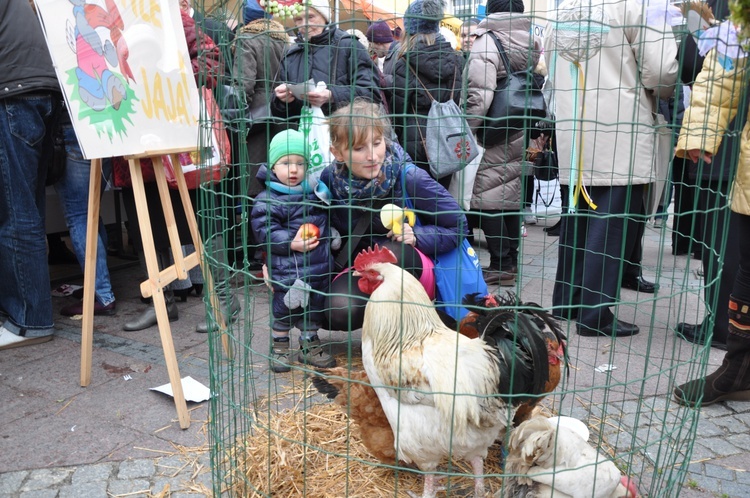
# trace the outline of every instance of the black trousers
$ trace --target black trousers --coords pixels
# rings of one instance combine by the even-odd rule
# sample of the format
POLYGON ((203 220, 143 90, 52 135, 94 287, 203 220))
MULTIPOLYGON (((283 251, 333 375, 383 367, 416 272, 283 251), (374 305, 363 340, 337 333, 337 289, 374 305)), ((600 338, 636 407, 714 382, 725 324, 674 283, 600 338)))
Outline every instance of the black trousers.
POLYGON ((517 268, 518 252, 521 234, 522 215, 515 211, 485 210, 467 213, 467 218, 471 229, 478 228, 483 231, 486 239, 490 256, 489 268, 494 270, 511 271, 517 268))
POLYGON ((558 263, 553 295, 556 316, 569 316, 569 311, 576 315, 579 323, 592 328, 599 328, 610 324, 615 317, 608 308, 616 303, 619 291, 624 257, 632 252, 636 243, 641 244, 631 232, 635 227, 629 223, 637 218, 643 211, 644 185, 590 187, 588 190, 598 209, 592 210, 581 197, 576 212, 563 215, 558 253, 558 263))
POLYGON ((736 235, 739 242, 738 248, 739 258, 739 268, 735 280, 732 294, 735 298, 747 303, 750 302, 750 216, 738 214, 733 212, 731 216, 735 221, 738 231, 736 235))
POLYGON ((725 344, 728 332, 728 312, 727 305, 739 270, 740 250, 739 242, 743 236, 739 226, 741 216, 731 211, 728 198, 732 181, 711 181, 705 180, 700 182, 701 187, 698 191, 697 208, 701 213, 702 226, 698 227, 699 239, 702 243, 702 262, 704 273, 704 298, 708 312, 714 317, 714 340, 725 344), (724 248, 724 261, 720 264, 718 256, 724 248))
POLYGON ((672 231, 672 254, 678 255, 693 252, 699 256, 701 247, 696 243, 695 228, 699 226, 700 218, 695 211, 698 194, 698 190, 695 179, 690 177, 690 160, 674 157, 672 172, 672 182, 674 186, 674 213, 672 231))

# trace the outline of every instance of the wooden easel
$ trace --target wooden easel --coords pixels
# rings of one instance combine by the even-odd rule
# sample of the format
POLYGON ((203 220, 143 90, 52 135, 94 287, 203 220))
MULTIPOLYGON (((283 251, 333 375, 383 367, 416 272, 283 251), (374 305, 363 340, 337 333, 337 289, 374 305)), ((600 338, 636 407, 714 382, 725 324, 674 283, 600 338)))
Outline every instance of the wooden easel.
MULTIPOLYGON (((203 245, 187 187, 177 154, 184 150, 153 151, 142 155, 127 156, 130 171, 143 247, 149 278, 140 284, 141 292, 144 297, 152 297, 167 368, 176 406, 180 427, 186 429, 191 425, 182 386, 162 287, 177 279, 185 280, 189 270, 200 264, 203 271, 205 282, 220 332, 225 352, 231 357, 230 348, 220 301, 213 288, 213 279, 209 270, 203 261, 203 245), (174 264, 160 271, 158 265, 148 209, 140 161, 147 157, 151 158, 165 218, 174 264), (180 197, 187 220, 195 252, 186 257, 183 256, 162 159, 162 155, 169 155, 173 164, 180 197)), ((81 387, 89 386, 91 379, 93 339, 94 295, 100 203, 101 159, 93 159, 91 165, 89 190, 84 287, 81 353, 81 387)))

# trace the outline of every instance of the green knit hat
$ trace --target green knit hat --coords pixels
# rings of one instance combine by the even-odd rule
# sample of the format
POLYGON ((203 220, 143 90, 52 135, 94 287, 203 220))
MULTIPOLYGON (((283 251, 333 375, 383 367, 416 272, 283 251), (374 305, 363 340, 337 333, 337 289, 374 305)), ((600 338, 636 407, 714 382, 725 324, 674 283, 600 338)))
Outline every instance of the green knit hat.
POLYGON ((307 153, 307 147, 303 133, 295 130, 285 130, 275 135, 271 141, 269 146, 268 157, 268 163, 272 169, 280 158, 289 155, 298 155, 304 157, 306 162, 308 160, 307 153))

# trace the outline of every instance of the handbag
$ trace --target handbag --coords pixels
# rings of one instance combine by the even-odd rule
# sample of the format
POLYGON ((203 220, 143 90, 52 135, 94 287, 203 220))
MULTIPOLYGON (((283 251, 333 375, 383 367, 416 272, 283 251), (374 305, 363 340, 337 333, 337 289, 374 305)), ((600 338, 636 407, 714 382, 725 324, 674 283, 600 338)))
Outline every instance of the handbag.
POLYGON ((407 65, 431 100, 431 106, 427 116, 427 123, 425 133, 426 137, 422 135, 421 127, 417 126, 427 157, 431 172, 434 178, 439 179, 462 170, 478 156, 478 146, 464 115, 453 99, 456 76, 456 70, 454 70, 454 76, 449 100, 445 102, 438 102, 422 82, 413 67, 407 63, 407 65))
MULTIPOLYGON (((464 318, 469 312, 464 306, 463 299, 467 294, 478 293, 483 296, 489 293, 487 286, 484 280, 478 255, 466 238, 463 238, 461 242, 456 248, 444 253, 436 255, 433 259, 434 263, 434 274, 436 290, 436 306, 443 308, 444 312, 454 318, 457 322, 464 318)), ((417 167, 409 162, 402 170, 401 179, 405 196, 407 191, 405 181, 407 170, 417 167)), ((407 208, 414 210, 413 202, 407 195, 404 200, 407 208)))
POLYGON ((543 79, 536 77, 532 68, 526 68, 522 70, 512 71, 509 59, 503 45, 493 32, 488 31, 488 35, 493 39, 506 70, 506 77, 499 79, 494 93, 493 100, 479 129, 477 135, 479 142, 485 147, 505 142, 509 136, 525 129, 530 129, 532 124, 547 117, 547 108, 542 91, 543 79))
POLYGON ((534 175, 538 180, 550 182, 558 178, 559 169, 557 153, 556 138, 554 126, 554 118, 549 122, 545 122, 541 129, 542 133, 549 136, 542 150, 536 156, 534 162, 534 175))
POLYGON ((264 102, 259 105, 250 106, 247 102, 244 91, 238 89, 230 85, 220 85, 217 92, 221 103, 220 108, 221 115, 226 127, 238 133, 244 124, 244 131, 248 132, 252 129, 253 125, 267 122, 271 120, 272 116, 270 108, 270 102, 264 102))
POLYGON ((329 131, 328 120, 320 107, 303 106, 300 115, 299 130, 304 134, 306 142, 309 146, 309 166, 307 171, 308 179, 313 178, 318 179, 323 169, 333 162, 334 158, 330 149, 330 135, 329 131))

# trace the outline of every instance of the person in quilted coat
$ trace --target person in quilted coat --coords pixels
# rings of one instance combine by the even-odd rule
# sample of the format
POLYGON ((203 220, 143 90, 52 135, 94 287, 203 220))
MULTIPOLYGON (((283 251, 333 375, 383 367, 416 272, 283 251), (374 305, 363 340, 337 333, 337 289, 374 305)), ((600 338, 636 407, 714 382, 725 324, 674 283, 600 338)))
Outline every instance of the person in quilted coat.
MULTIPOLYGON (((484 278, 487 284, 499 284, 503 286, 513 286, 516 282, 518 251, 520 242, 522 217, 519 213, 521 209, 525 132, 519 131, 500 143, 484 144, 486 149, 477 173, 473 190, 470 222, 484 231, 490 254, 490 264, 485 270, 484 278)), ((540 55, 541 45, 532 33, 531 17, 524 14, 523 0, 489 0, 486 5, 488 17, 479 23, 467 64, 468 81, 466 99, 466 111, 468 124, 476 131, 482 122, 478 117, 485 116, 492 103, 498 79, 506 76, 507 72, 494 41, 490 33, 494 34, 503 45, 514 71, 537 66, 540 55)))
MULTIPOLYGON (((738 241, 740 260, 728 306, 729 321, 726 341, 727 351, 720 368, 705 377, 692 380, 675 388, 674 395, 679 404, 690 406, 708 405, 725 400, 750 401, 750 139, 750 124, 746 123, 742 131, 735 177, 731 192, 731 220, 729 239, 738 241)), ((686 158, 707 168, 711 167, 715 155, 726 138, 726 134, 748 94, 747 58, 734 59, 727 65, 727 57, 714 50, 708 54, 703 63, 703 68, 694 83, 689 107, 686 111, 676 149, 676 156, 686 158)))
POLYGON ((331 242, 327 211, 321 204, 329 199, 324 194, 320 200, 313 184, 308 182, 306 175, 308 163, 307 145, 303 133, 293 130, 286 130, 277 134, 271 141, 268 152, 270 168, 264 165, 259 171, 256 179, 267 188, 256 197, 251 216, 252 229, 258 242, 267 252, 270 264, 267 268, 268 281, 273 290, 272 313, 272 370, 277 373, 290 371, 289 363, 295 358, 290 348, 289 332, 294 326, 301 331, 299 361, 321 368, 335 366, 335 359, 322 349, 317 332, 321 325, 324 296, 321 292, 326 290, 332 265, 331 242))

